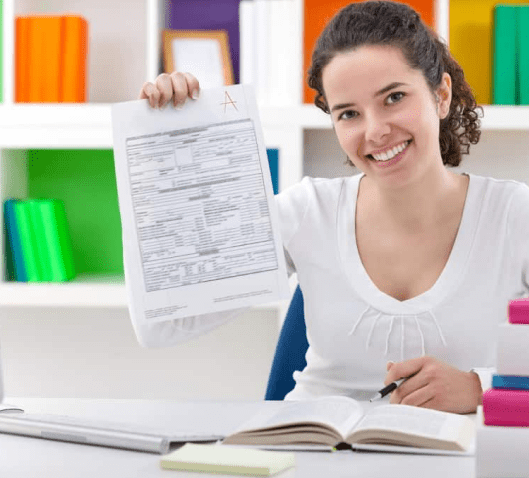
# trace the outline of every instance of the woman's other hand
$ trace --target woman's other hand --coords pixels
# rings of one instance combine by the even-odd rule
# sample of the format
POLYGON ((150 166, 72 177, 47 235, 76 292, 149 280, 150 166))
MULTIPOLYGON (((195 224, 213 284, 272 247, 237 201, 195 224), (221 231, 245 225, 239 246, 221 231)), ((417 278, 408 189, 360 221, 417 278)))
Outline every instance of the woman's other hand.
POLYGON ((464 372, 432 357, 425 356, 401 362, 388 363, 387 368, 388 372, 384 384, 386 385, 401 378, 410 377, 391 393, 390 403, 399 404, 404 404, 440 410, 455 413, 474 413, 482 400, 482 390, 479 376, 473 372, 464 372))
POLYGON ((183 73, 174 71, 170 74, 162 73, 155 79, 154 83, 148 82, 144 83, 140 92, 139 99, 148 99, 150 106, 154 108, 163 108, 168 102, 172 101, 173 105, 179 109, 183 107, 187 99, 198 99, 200 89, 198 80, 191 73, 183 73))

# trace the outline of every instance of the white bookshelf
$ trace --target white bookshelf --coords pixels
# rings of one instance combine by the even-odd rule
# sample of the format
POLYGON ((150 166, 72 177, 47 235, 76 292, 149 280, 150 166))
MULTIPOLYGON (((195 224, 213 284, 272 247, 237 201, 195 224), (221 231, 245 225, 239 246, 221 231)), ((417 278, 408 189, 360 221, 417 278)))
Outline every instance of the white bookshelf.
MULTIPOLYGON (((157 77, 161 46, 161 30, 164 24, 164 3, 160 0, 50 0, 46 2, 35 0, 3 0, 3 14, 4 102, 0 107, 0 197, 2 201, 11 194, 24 194, 26 179, 23 164, 25 148, 64 149, 112 149, 111 103, 135 99, 144 81, 157 77), (89 102, 85 104, 13 104, 14 69, 14 17, 19 14, 77 12, 88 19, 90 36, 89 53, 89 102)), ((266 145, 280 148, 280 190, 299 181, 304 175, 333 176, 353 173, 354 169, 343 165, 345 155, 338 147, 329 116, 313 105, 300 104, 301 92, 301 73, 298 81, 290 90, 299 104, 282 107, 260 105, 260 113, 266 145)), ((471 146, 471 158, 464 160, 461 168, 487 175, 503 175, 527 182, 525 159, 529 146, 529 107, 509 106, 484 106, 485 115, 482 121, 482 141, 487 147, 471 146)), ((0 306, 67 307, 127 307, 124 280, 113 277, 80 277, 70 283, 58 284, 20 284, 0 280, 0 306)), ((298 17, 294 23, 296 38, 291 39, 300 57, 285 59, 301 70, 301 53, 303 0, 293 0, 298 17)), ((448 39, 449 0, 441 0, 436 3, 437 30, 443 38, 448 39)), ((285 303, 269 306, 284 311, 285 303)))

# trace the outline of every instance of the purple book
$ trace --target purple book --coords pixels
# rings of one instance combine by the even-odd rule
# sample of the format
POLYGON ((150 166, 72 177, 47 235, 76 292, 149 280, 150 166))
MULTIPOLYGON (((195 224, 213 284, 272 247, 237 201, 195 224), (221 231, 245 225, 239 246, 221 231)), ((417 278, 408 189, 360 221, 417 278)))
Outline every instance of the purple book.
POLYGON ((240 42, 239 25, 239 4, 240 0, 171 0, 167 3, 166 22, 166 28, 178 30, 227 30, 231 57, 233 65, 234 75, 234 83, 239 84, 239 46, 240 42))

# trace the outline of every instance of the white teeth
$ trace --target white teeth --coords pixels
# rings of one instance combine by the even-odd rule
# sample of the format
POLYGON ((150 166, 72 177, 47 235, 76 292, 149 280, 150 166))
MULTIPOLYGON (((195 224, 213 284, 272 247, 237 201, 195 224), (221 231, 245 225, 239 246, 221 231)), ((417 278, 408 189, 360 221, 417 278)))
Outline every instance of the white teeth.
POLYGON ((408 143, 407 141, 393 148, 392 149, 380 154, 373 154, 372 156, 378 161, 386 161, 393 158, 396 155, 405 149, 408 143))

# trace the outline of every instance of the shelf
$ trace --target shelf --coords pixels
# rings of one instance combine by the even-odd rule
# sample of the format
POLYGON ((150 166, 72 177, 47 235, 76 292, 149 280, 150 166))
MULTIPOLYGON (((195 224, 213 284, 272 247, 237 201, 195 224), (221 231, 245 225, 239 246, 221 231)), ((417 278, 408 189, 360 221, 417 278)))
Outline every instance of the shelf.
MULTIPOLYGON (((0 106, 0 148, 24 149, 39 148, 61 149, 78 148, 113 149, 111 114, 111 104, 51 105, 24 104, 22 105, 0 106)), ((298 127, 304 129, 332 129, 330 117, 313 105, 302 105, 293 107, 261 107, 259 111, 263 128, 271 128, 298 127)), ((482 123, 482 130, 529 130, 529 106, 513 106, 485 105, 482 123)))
MULTIPOLYGON (((75 280, 61 283, 36 283, 0 282, 0 295, 2 299, 0 303, 0 308, 11 307, 27 307, 88 308, 128 308, 128 299, 123 276, 80 275, 75 280)), ((252 307, 258 310, 281 310, 288 305, 288 301, 281 301, 252 307)))
POLYGON ((7 282, 0 283, 1 307, 19 306, 32 307, 127 307, 127 299, 123 277, 113 276, 104 276, 82 275, 72 281, 60 283, 29 283, 7 282))
POLYGON ((20 148, 24 149, 39 148, 58 148, 62 149, 79 148, 92 148, 97 149, 112 148, 111 105, 105 104, 66 104, 62 105, 50 104, 21 104, 17 105, 6 105, 0 106, 0 148, 20 148))

